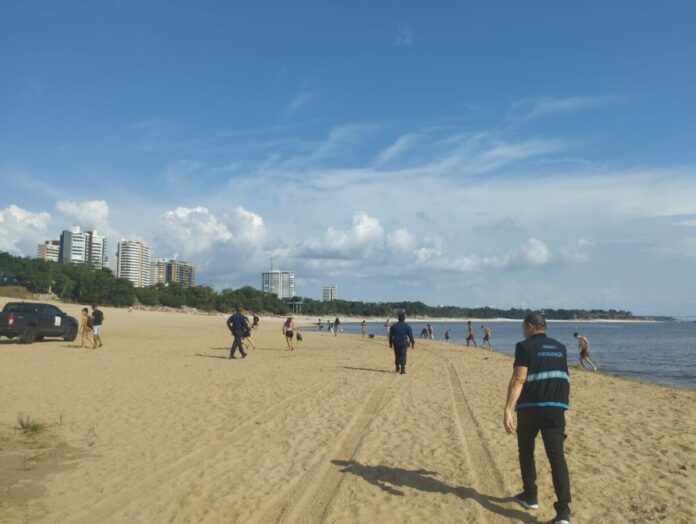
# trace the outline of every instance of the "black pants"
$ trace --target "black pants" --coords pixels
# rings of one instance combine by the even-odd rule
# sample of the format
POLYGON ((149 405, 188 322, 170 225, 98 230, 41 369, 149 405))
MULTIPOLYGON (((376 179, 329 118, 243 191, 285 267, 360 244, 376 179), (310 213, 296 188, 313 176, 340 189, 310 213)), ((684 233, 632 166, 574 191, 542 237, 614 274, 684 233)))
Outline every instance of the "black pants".
POLYGON ((395 345, 393 346, 395 357, 395 366, 405 367, 407 360, 407 351, 408 345, 395 345))
POLYGON ((241 334, 233 334, 234 338, 231 348, 230 356, 233 356, 237 348, 239 349, 241 354, 244 355, 244 352, 242 344, 243 333, 239 333, 241 334))
POLYGON ((525 408, 517 410, 517 431, 519 458, 524 491, 527 497, 536 497, 537 493, 534 453, 536 435, 541 432, 546 454, 550 464, 557 501, 554 505, 558 514, 569 513, 569 504, 571 500, 569 475, 564 453, 565 410, 559 408, 525 408))

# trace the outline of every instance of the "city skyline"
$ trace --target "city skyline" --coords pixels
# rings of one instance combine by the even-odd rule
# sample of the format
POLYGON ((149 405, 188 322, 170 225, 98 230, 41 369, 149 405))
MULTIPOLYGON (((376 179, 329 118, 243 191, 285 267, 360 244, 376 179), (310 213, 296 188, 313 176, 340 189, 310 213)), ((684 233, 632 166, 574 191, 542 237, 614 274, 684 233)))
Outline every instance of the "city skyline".
POLYGON ((111 239, 127 238, 146 242, 164 258, 186 260, 197 267, 197 279, 217 289, 256 285, 269 257, 296 272, 298 293, 315 297, 327 282, 336 283, 345 300, 382 301, 418 300, 428 304, 537 308, 626 309, 640 315, 689 316, 696 310, 696 286, 691 275, 696 253, 696 100, 692 94, 696 37, 691 26, 696 6, 680 3, 673 9, 625 1, 604 5, 537 3, 447 4, 436 9, 417 2, 335 5, 312 1, 302 5, 276 4, 271 17, 262 5, 175 6, 153 1, 114 6, 90 3, 1 6, 0 29, 5 82, 0 83, 0 251, 33 256, 40 241, 55 237, 55 224, 79 223, 111 239))

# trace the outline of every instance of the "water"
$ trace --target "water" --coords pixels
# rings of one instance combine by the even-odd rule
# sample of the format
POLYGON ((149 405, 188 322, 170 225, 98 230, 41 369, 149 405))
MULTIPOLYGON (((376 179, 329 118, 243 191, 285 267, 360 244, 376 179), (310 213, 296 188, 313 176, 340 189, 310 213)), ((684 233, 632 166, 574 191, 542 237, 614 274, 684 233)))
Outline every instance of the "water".
MULTIPOLYGON (((601 372, 669 386, 696 389, 696 322, 629 323, 611 322, 557 322, 549 321, 547 334, 565 344, 568 350, 569 365, 577 365, 579 353, 577 343, 573 336, 576 331, 586 336, 590 342, 590 358, 598 367, 601 372)), ((483 337, 481 325, 485 323, 492 331, 492 343, 495 350, 514 355, 515 343, 522 339, 521 322, 475 322, 474 327, 477 343, 481 345, 483 337)), ((431 322, 436 340, 443 341, 445 329, 451 329, 453 334, 451 343, 460 345, 465 344, 466 324, 462 322, 436 322, 431 322)), ((383 322, 368 323, 368 332, 380 336, 387 335, 383 322)), ((341 323, 344 333, 360 334, 360 323, 341 323)), ((411 326, 417 339, 426 322, 412 321, 411 326)))

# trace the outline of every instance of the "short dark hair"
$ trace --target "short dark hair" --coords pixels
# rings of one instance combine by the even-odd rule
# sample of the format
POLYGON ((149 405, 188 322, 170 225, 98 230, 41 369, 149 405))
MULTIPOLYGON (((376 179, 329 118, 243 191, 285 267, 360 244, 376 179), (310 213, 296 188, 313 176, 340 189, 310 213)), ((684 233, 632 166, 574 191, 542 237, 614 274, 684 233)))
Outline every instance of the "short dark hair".
POLYGON ((399 312, 398 315, 398 321, 405 321, 405 313, 403 312, 399 312))
POLYGON ((546 330, 546 320, 541 312, 533 312, 526 316, 524 320, 524 324, 531 326, 538 330, 546 330))
POLYGON ((573 337, 577 338, 578 334, 576 331, 573 335, 573 337))

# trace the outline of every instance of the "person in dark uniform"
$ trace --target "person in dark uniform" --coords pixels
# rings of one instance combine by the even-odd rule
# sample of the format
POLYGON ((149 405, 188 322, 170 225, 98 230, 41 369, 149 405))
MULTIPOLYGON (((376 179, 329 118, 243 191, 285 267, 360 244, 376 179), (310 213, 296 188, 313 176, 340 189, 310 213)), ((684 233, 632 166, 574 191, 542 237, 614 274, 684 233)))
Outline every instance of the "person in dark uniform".
POLYGON ((415 347, 415 342, 411 326, 405 322, 405 314, 402 312, 398 314, 398 322, 390 327, 389 332, 389 346, 394 349, 396 372, 405 373, 408 346, 410 341, 411 347, 415 347))
POLYGON ((524 491, 515 497, 516 501, 527 509, 537 509, 538 505, 534 453, 536 436, 540 431, 551 468, 552 478, 557 501, 554 505, 557 514, 552 523, 569 524, 571 499, 569 475, 564 453, 565 425, 565 412, 569 407, 569 394, 570 388, 565 345, 546 336, 546 321, 541 313, 535 312, 528 315, 523 322, 524 341, 516 344, 513 374, 509 385, 504 414, 504 428, 509 435, 517 429, 519 459, 524 491), (515 428, 513 410, 517 411, 517 428, 515 428))
POLYGON ((229 358, 232 359, 237 358, 234 356, 236 349, 239 349, 243 359, 248 355, 244 350, 242 344, 242 340, 244 336, 250 329, 245 316, 241 313, 241 309, 237 306, 235 313, 227 319, 227 323, 228 327, 232 333, 234 338, 231 348, 229 358))

